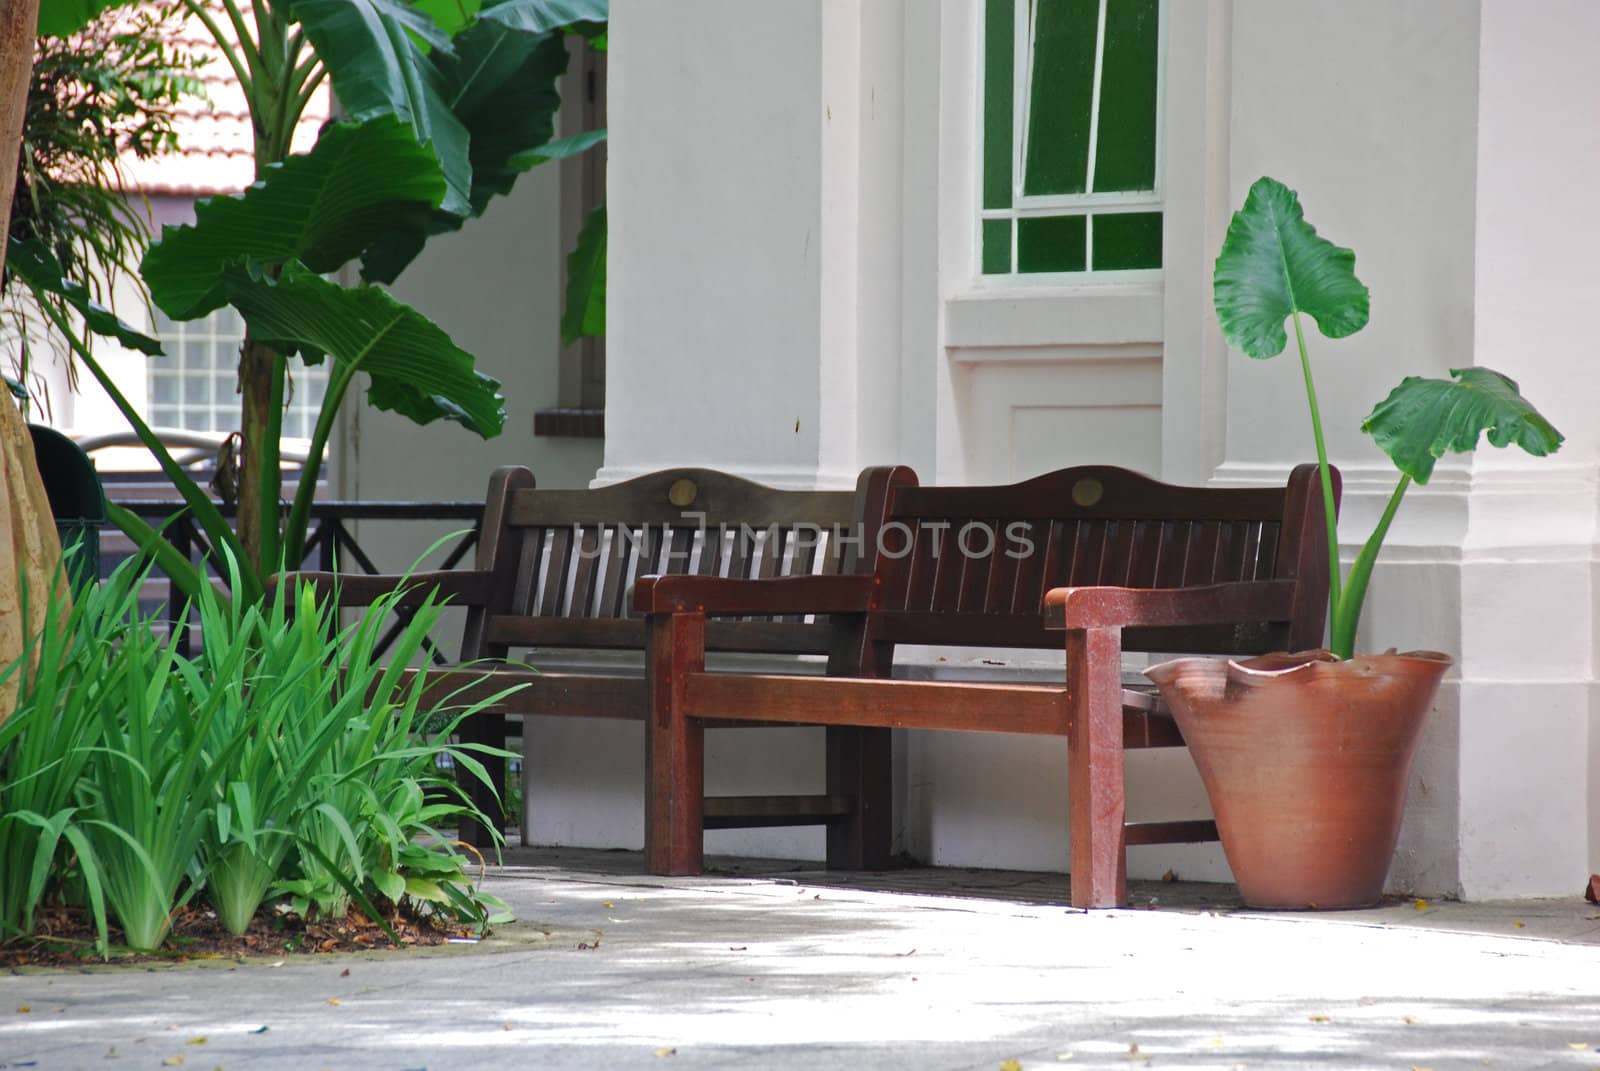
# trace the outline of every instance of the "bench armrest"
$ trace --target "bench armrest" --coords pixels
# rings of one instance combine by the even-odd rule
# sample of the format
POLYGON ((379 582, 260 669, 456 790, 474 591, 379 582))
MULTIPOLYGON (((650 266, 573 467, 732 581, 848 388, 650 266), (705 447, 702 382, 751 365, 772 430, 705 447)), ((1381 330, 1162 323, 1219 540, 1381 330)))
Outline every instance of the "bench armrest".
POLYGON ((696 612, 711 615, 766 615, 818 613, 863 613, 875 606, 878 581, 871 575, 806 576, 763 579, 736 579, 688 575, 644 576, 636 581, 633 606, 638 613, 696 612))
POLYGON ((1240 582, 1180 588, 1140 589, 1113 587, 1066 587, 1049 590, 1043 601, 1045 627, 1052 629, 1074 629, 1119 627, 1207 625, 1291 620, 1294 615, 1294 598, 1298 585, 1292 580, 1240 582))
POLYGON ((367 575, 309 571, 293 572, 272 576, 267 583, 268 593, 275 592, 280 578, 290 582, 298 580, 310 585, 323 595, 336 595, 341 607, 370 606, 380 598, 400 590, 399 605, 418 605, 431 594, 437 599, 448 599, 453 606, 487 604, 492 589, 491 576, 488 572, 472 570, 448 570, 444 571, 367 575))

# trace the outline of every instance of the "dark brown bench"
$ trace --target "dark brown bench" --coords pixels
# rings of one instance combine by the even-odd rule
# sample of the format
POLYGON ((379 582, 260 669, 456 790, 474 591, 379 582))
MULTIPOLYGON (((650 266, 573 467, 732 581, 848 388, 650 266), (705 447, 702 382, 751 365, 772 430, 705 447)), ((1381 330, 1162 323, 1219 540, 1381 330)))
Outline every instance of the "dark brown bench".
POLYGON ((1316 466, 1300 466, 1281 489, 1200 489, 1171 486, 1110 466, 1071 468, 1005 487, 919 487, 905 469, 894 470, 884 516, 869 524, 860 574, 753 581, 681 576, 640 579, 635 602, 648 621, 650 698, 647 863, 653 874, 698 874, 702 859, 703 729, 733 720, 815 723, 867 732, 906 728, 1055 735, 1068 738, 1072 900, 1077 907, 1108 907, 1126 901, 1126 845, 1214 840, 1213 822, 1124 823, 1124 748, 1183 746, 1169 713, 1149 689, 1123 687, 1123 651, 1241 654, 1319 646, 1323 637, 1329 561, 1316 466), (704 655, 719 618, 752 614, 833 614, 836 672, 828 676, 705 673, 704 655), (1049 685, 891 679, 896 645, 1066 649, 1065 683, 1049 685))
MULTIPOLYGON (((783 491, 719 472, 696 468, 665 470, 599 489, 539 490, 529 469, 515 465, 496 470, 490 481, 474 569, 384 576, 298 574, 336 591, 342 607, 364 606, 405 584, 405 603, 413 604, 432 591, 467 609, 459 668, 429 670, 429 699, 459 704, 521 686, 511 697, 462 724, 462 740, 504 747, 509 716, 543 715, 643 720, 649 705, 642 668, 622 666, 593 672, 542 672, 539 668, 574 652, 644 650, 645 622, 633 612, 629 591, 643 574, 744 578, 831 577, 862 567, 862 559, 848 536, 863 515, 881 516, 894 469, 866 469, 854 491, 783 491)), ((844 728, 828 730, 829 793, 810 796, 714 798, 696 807, 707 828, 826 823, 831 866, 880 865, 888 856, 888 734, 844 728)), ((830 656, 837 654, 829 621, 805 615, 753 612, 717 622, 705 633, 707 651, 830 656)), ((503 813, 495 796, 472 778, 463 785, 503 834, 503 813)), ((504 760, 486 759, 483 764, 496 785, 504 784, 504 760)), ((463 836, 481 845, 493 839, 486 830, 472 829, 463 836)), ((834 661, 834 671, 853 669, 853 663, 834 661)))

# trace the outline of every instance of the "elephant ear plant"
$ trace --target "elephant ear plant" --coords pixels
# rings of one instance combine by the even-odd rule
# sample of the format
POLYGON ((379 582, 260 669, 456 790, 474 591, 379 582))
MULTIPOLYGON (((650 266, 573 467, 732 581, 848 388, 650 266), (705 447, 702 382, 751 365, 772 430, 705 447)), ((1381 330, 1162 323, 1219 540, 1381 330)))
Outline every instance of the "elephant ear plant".
POLYGON ((1369 291, 1354 274, 1354 253, 1319 236, 1304 217, 1296 192, 1266 176, 1254 183, 1242 209, 1234 215, 1215 266, 1213 301, 1227 341, 1253 359, 1277 356, 1287 346, 1286 320, 1292 320, 1305 384, 1322 483, 1330 560, 1330 650, 1343 660, 1353 656, 1355 635, 1373 566, 1403 496, 1412 483, 1427 484, 1436 460, 1448 452, 1470 452, 1485 431, 1492 446, 1518 445, 1534 456, 1545 456, 1559 448, 1563 437, 1519 392, 1516 383, 1503 374, 1481 366, 1451 370, 1452 380, 1408 376, 1365 418, 1362 427, 1399 468, 1400 477, 1376 527, 1357 555, 1347 576, 1341 576, 1333 487, 1302 317, 1311 316, 1325 336, 1336 339, 1352 335, 1366 325, 1369 314, 1369 291))

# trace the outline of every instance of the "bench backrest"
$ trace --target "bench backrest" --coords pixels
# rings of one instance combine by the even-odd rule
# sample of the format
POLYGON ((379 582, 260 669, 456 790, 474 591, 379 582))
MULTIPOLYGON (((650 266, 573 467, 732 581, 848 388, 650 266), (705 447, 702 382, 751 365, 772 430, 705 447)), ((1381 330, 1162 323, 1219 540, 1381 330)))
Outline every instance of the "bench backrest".
MULTIPOLYGON (((479 568, 495 572, 495 599, 469 620, 463 657, 503 656, 509 648, 639 649, 646 639, 642 620, 633 616, 629 591, 639 575, 674 574, 759 578, 838 573, 856 567, 859 555, 847 537, 862 510, 882 511, 886 485, 864 473, 856 491, 785 491, 700 467, 665 470, 597 489, 540 490, 526 468, 510 467, 494 473, 479 552, 479 568)), ((829 649, 828 623, 792 616, 715 621, 706 633, 708 650, 826 654, 829 649)))
POLYGON ((1320 646, 1325 618, 1328 562, 1321 493, 1314 464, 1295 468, 1284 488, 1216 489, 1171 486, 1128 470, 1103 465, 1068 468, 1012 485, 984 487, 901 486, 891 498, 877 566, 883 585, 874 638, 880 642, 961 646, 1059 648, 1063 635, 1044 629, 1040 605, 1045 591, 1062 586, 1179 587, 1265 579, 1295 579, 1303 588, 1296 619, 1245 627, 1127 629, 1122 640, 1127 650, 1238 653, 1320 646))

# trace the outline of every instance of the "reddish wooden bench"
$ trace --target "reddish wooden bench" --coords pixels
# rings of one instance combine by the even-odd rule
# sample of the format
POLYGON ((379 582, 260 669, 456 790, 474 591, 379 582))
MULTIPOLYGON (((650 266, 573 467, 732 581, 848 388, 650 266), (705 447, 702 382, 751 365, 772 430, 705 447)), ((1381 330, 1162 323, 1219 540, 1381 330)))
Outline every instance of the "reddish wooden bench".
MULTIPOLYGON (((470 666, 429 670, 429 698, 457 704, 521 685, 515 695, 463 724, 463 740, 504 747, 508 717, 538 715, 643 720, 649 705, 642 667, 622 665, 584 672, 547 671, 551 664, 575 652, 643 651, 645 622, 634 613, 628 594, 637 577, 647 574, 744 578, 831 577, 860 566, 848 534, 863 515, 882 515, 891 469, 863 471, 855 491, 787 491, 698 467, 666 470, 598 489, 538 490, 530 470, 515 465, 496 470, 490 481, 475 568, 397 576, 300 574, 337 592, 341 606, 368 606, 381 594, 406 585, 405 603, 415 603, 432 590, 467 610, 459 661, 470 666)), ((831 866, 881 865, 888 857, 888 732, 835 727, 828 732, 829 791, 826 795, 713 798, 696 807, 708 828, 826 823, 831 866)), ((830 622, 799 614, 756 611, 714 623, 704 635, 708 651, 829 656, 836 673, 855 667, 835 646, 830 622)), ((499 802, 471 778, 463 786, 505 832, 499 802)), ((483 762, 496 784, 504 784, 503 760, 483 762)), ((481 845, 493 838, 476 828, 463 834, 481 845)))
POLYGON ((1323 634, 1329 559, 1315 466, 1300 466, 1281 489, 1202 489, 1171 486, 1110 466, 1071 468, 1005 487, 919 487, 908 469, 895 469, 883 517, 869 525, 860 574, 751 581, 684 576, 641 578, 634 599, 648 621, 650 698, 647 863, 653 874, 697 874, 702 858, 703 728, 714 721, 805 722, 868 730, 907 728, 1055 735, 1068 738, 1072 903, 1101 908, 1125 902, 1125 845, 1215 840, 1213 822, 1124 823, 1123 749, 1183 745, 1169 712, 1149 690, 1123 688, 1123 650, 1236 654, 1320 646, 1323 634), (706 673, 704 655, 719 618, 755 613, 834 615, 837 673, 828 677, 706 673), (1066 678, 1063 686, 891 679, 897 644, 1066 649, 1066 678))

